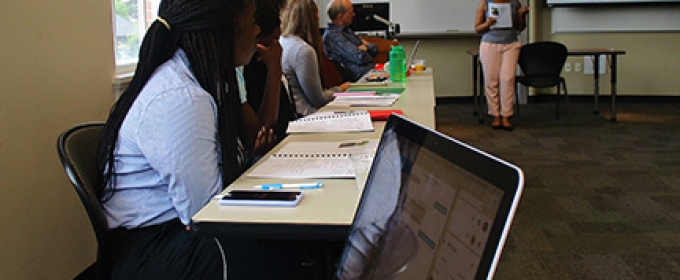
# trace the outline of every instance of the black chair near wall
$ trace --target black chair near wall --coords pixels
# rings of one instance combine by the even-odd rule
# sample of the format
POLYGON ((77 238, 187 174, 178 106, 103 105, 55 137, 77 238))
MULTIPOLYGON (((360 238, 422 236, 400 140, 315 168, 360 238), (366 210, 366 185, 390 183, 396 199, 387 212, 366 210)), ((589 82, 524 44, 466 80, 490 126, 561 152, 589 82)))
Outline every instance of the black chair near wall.
POLYGON ((98 181, 97 153, 100 138, 104 127, 104 123, 98 122, 77 125, 64 131, 57 139, 57 150, 64 169, 87 213, 94 231, 97 243, 97 260, 74 279, 107 279, 109 269, 107 257, 108 248, 107 243, 107 233, 108 229, 107 220, 101 204, 94 191, 96 185, 98 181))
MULTIPOLYGON (((521 47, 518 63, 523 74, 516 76, 516 82, 527 87, 544 88, 557 87, 556 106, 556 114, 558 119, 560 115, 560 110, 561 88, 564 92, 565 104, 567 117, 569 117, 568 100, 568 94, 565 79, 561 75, 562 68, 564 67, 568 53, 566 46, 558 42, 546 41, 526 44, 521 47)), ((516 115, 519 115, 520 107, 519 101, 518 86, 516 88, 516 99, 517 109, 516 115)))

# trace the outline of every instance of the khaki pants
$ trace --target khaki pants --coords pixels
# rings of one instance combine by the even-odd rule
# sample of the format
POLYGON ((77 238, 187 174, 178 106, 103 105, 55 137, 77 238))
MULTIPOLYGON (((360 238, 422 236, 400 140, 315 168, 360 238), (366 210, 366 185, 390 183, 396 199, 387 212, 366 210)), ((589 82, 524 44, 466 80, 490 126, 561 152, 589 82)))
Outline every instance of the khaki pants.
POLYGON ((488 114, 492 116, 502 116, 509 117, 513 115, 514 103, 516 70, 520 49, 522 44, 518 41, 507 44, 499 44, 484 42, 480 43, 480 58, 484 75, 485 89, 488 108, 488 114))

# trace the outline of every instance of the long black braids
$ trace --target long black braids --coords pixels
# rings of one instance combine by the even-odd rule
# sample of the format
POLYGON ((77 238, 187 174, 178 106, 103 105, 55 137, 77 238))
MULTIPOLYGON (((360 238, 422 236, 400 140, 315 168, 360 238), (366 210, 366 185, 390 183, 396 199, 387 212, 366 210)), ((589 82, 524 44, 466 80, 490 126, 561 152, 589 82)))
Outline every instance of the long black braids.
POLYGON ((205 90, 213 97, 218 107, 218 131, 221 154, 223 187, 227 186, 241 174, 246 164, 243 159, 243 152, 239 147, 239 139, 246 139, 244 124, 235 72, 234 41, 235 22, 238 15, 249 5, 254 5, 253 0, 207 0, 203 1, 191 0, 162 0, 159 9, 159 19, 151 24, 141 44, 137 68, 130 84, 113 106, 106 124, 100 144, 98 165, 101 182, 95 192, 102 202, 108 200, 114 192, 115 157, 114 153, 121 126, 132 105, 156 69, 172 57, 180 46, 184 50, 190 63, 190 68, 201 86, 205 90))
POLYGON ((203 32, 196 32, 185 36, 183 47, 190 61, 205 61, 199 65, 193 63, 191 67, 201 85, 205 88, 211 86, 213 90, 205 89, 212 92, 218 107, 218 129, 220 137, 223 176, 222 180, 225 187, 239 176, 249 161, 245 156, 244 152, 239 150, 239 145, 245 145, 251 142, 246 140, 243 112, 242 111, 234 67, 221 67, 219 61, 228 61, 228 65, 234 65, 234 54, 227 55, 213 48, 223 48, 227 45, 230 50, 234 50, 234 40, 219 41, 225 38, 214 33, 229 33, 228 38, 233 38, 233 30, 211 30, 203 32), (217 83, 211 82, 213 77, 225 82, 217 83), (206 45, 204 44, 211 41, 215 43, 206 45), (223 54, 214 56, 210 54, 223 54), (230 147, 230 149, 223 148, 230 147))

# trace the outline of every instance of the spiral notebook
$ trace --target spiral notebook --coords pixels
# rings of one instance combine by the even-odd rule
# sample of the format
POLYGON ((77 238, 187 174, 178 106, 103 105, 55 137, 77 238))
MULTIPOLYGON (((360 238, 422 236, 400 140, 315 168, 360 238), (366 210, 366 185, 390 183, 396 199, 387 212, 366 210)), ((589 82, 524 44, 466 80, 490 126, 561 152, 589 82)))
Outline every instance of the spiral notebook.
POLYGON ((369 112, 365 110, 351 110, 349 111, 330 111, 318 112, 308 116, 289 122, 287 133, 318 133, 341 132, 360 132, 373 131, 374 129, 369 112))
POLYGON ((293 179, 354 178, 355 176, 352 163, 349 156, 353 153, 374 153, 378 144, 378 140, 348 140, 344 141, 294 141, 286 143, 283 147, 269 156, 262 159, 246 176, 253 178, 288 178, 293 179))

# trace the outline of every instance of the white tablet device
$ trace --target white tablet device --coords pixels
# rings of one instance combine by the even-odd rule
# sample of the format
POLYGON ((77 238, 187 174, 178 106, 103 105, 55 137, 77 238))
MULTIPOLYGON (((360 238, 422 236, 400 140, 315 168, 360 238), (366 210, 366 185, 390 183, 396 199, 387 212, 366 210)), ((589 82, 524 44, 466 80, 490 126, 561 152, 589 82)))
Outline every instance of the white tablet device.
POLYGON ((275 206, 290 207, 297 206, 303 198, 304 194, 302 191, 282 191, 260 190, 231 190, 220 199, 220 205, 230 206, 275 206))

